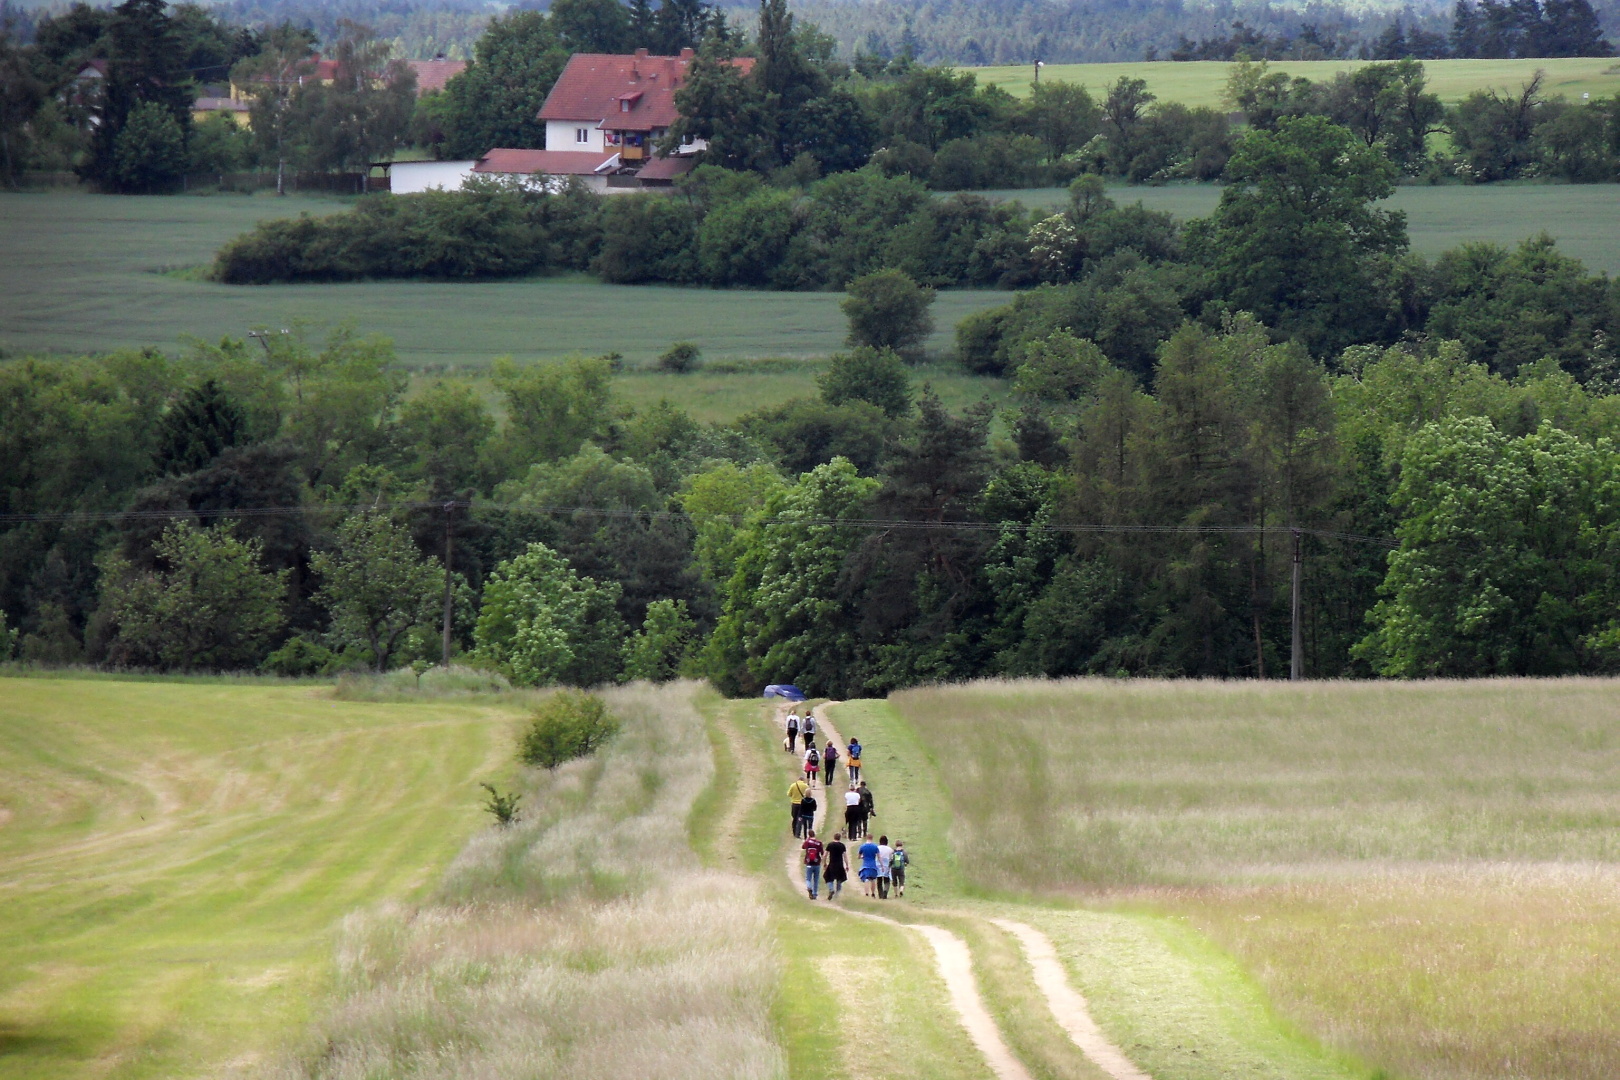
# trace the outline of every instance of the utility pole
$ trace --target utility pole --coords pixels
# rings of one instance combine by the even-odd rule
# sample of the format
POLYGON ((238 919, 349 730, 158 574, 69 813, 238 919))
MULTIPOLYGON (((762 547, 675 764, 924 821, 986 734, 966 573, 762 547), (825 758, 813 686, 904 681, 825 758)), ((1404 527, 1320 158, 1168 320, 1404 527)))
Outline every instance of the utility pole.
POLYGON ((1302 552, 1302 535, 1298 528, 1291 529, 1292 543, 1291 633, 1291 647, 1290 680, 1295 681, 1303 680, 1303 658, 1301 612, 1302 552))
POLYGON ((442 659, 443 665, 448 671, 451 661, 453 598, 452 568, 453 564, 453 511, 456 504, 453 500, 444 504, 445 521, 444 562, 445 581, 444 585, 442 627, 442 659))
POLYGON ((1041 68, 1044 66, 1042 61, 1036 60, 1034 63, 1034 67, 1033 84, 1038 86, 1039 82, 1041 68))

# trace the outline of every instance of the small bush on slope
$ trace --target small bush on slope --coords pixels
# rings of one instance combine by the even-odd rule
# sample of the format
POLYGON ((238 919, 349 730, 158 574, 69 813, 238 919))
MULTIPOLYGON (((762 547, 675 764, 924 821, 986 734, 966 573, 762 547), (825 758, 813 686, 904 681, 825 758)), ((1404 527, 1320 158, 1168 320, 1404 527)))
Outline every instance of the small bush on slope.
POLYGON ((466 845, 432 904, 356 913, 344 922, 338 957, 340 1000, 313 1029, 304 1055, 279 1067, 277 1077, 328 1080, 385 1075, 403 1080, 532 1076, 580 1078, 652 1076, 674 1080, 775 1080, 786 1076, 785 1058, 775 1042, 771 1016, 776 978, 771 962, 766 909, 747 879, 700 871, 683 829, 687 813, 714 773, 702 720, 691 703, 691 683, 667 688, 629 687, 604 694, 612 711, 625 718, 622 734, 595 756, 531 775, 522 818, 508 828, 484 828, 466 845))

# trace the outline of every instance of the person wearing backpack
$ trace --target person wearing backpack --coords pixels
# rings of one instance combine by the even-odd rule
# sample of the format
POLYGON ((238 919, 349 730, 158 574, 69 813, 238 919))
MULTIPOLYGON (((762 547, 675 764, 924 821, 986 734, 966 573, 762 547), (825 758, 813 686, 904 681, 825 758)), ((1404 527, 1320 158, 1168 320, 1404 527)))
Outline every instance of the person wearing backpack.
POLYGON ((796 838, 802 838, 804 829, 800 811, 802 801, 808 792, 808 786, 803 779, 795 779, 788 789, 788 796, 790 804, 792 832, 796 838))
POLYGON ((806 752, 802 766, 807 784, 813 785, 816 779, 820 765, 820 759, 816 750, 812 745, 806 752))
POLYGON ((790 753, 795 751, 797 737, 799 729, 799 718, 795 710, 790 710, 786 719, 786 731, 785 750, 790 753))
POLYGON ((819 887, 819 879, 823 854, 823 844, 816 838, 814 830, 810 829, 801 847, 807 893, 810 899, 814 900, 818 899, 819 887))
POLYGON ((869 819, 876 816, 875 811, 875 799, 866 782, 862 781, 859 786, 861 827, 863 835, 869 835, 869 819))
POLYGON ((807 835, 812 832, 814 824, 814 818, 817 807, 817 799, 807 790, 800 804, 800 813, 803 832, 807 835))
POLYGON ((892 880, 892 858, 895 850, 889 846, 888 837, 884 835, 879 837, 877 863, 878 875, 876 881, 879 899, 884 900, 888 899, 892 880))
POLYGON ((859 782, 861 777, 861 757, 862 747, 857 737, 851 737, 847 744, 846 765, 849 782, 854 783, 859 782))
POLYGON ((823 780, 824 786, 831 786, 840 754, 836 746, 830 740, 822 756, 823 780))
POLYGON ((808 710, 802 719, 800 730, 804 745, 808 748, 814 748, 814 744, 816 732, 816 721, 812 710, 808 710))
POLYGON ((906 870, 909 864, 909 858, 902 841, 896 840, 890 862, 892 884, 897 897, 903 897, 905 888, 906 870))

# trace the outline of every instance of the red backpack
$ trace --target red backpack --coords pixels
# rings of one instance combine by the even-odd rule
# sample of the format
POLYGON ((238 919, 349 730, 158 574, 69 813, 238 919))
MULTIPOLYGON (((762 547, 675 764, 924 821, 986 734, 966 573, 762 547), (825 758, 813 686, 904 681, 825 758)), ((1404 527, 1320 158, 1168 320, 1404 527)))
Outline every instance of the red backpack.
POLYGON ((823 845, 818 839, 810 838, 802 845, 805 852, 805 861, 807 865, 819 865, 822 857, 823 845))

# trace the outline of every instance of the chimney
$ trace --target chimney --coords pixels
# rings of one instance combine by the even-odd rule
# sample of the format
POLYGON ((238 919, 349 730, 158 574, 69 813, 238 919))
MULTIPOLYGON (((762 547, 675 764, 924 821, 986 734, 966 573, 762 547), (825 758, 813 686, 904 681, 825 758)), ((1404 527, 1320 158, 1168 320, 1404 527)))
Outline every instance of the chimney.
POLYGON ((690 47, 685 47, 680 50, 679 57, 683 62, 689 61, 693 59, 695 55, 695 50, 690 47))
POLYGON ((638 48, 633 55, 632 64, 632 76, 635 80, 640 78, 640 71, 639 66, 641 61, 647 59, 649 51, 645 48, 638 48))

